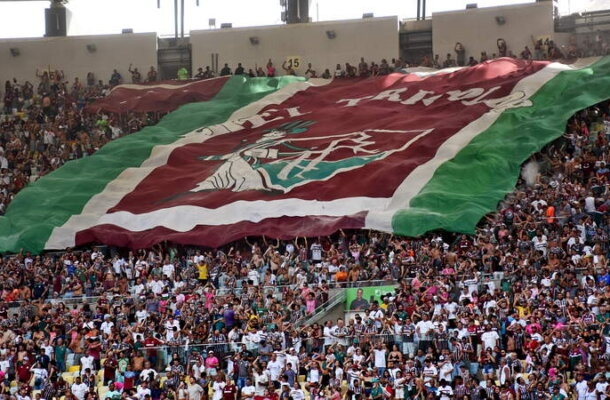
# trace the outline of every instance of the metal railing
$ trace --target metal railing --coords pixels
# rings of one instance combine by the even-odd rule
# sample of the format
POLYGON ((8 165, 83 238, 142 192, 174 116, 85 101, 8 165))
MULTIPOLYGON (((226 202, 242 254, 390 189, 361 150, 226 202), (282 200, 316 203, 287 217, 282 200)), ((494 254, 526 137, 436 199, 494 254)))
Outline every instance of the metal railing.
POLYGON ((298 328, 299 327, 310 324, 319 319, 327 310, 331 309, 341 303, 345 303, 346 297, 345 290, 339 289, 325 302, 316 307, 315 311, 312 314, 306 315, 299 319, 293 325, 298 328))

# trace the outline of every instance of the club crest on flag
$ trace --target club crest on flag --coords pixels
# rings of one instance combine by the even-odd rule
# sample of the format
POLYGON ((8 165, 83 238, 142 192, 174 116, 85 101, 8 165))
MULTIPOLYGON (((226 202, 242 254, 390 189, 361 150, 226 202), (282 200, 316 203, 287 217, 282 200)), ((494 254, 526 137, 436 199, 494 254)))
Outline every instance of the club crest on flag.
POLYGON ((218 161, 222 162, 211 174, 190 191, 229 190, 236 192, 251 190, 288 192, 295 187, 305 185, 315 181, 324 181, 342 172, 360 168, 372 162, 384 159, 396 152, 405 150, 414 142, 433 131, 433 129, 411 130, 366 129, 354 132, 325 134, 312 134, 309 129, 316 121, 295 121, 282 124, 272 129, 265 129, 260 137, 253 141, 242 142, 238 148, 226 154, 206 155, 198 157, 202 162, 218 161), (379 135, 384 135, 387 140, 379 141, 379 135), (392 136, 393 140, 388 142, 387 138, 392 136))

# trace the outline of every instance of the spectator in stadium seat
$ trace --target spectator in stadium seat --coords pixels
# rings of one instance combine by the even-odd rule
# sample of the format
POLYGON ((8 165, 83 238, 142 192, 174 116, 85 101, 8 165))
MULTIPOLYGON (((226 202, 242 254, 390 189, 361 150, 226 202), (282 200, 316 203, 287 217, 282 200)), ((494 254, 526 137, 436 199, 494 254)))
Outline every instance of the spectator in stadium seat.
POLYGON ((465 66, 466 62, 465 61, 465 49, 461 42, 457 42, 455 45, 454 50, 456 53, 457 66, 465 66))
POLYGON ((285 74, 288 75, 296 76, 297 75, 296 71, 293 67, 292 65, 292 61, 285 60, 282 64, 282 69, 283 69, 285 74))
POLYGON ((507 46, 506 41, 502 38, 498 38, 496 42, 498 50, 498 56, 501 57, 506 57, 507 55, 507 46))
POLYGON ((337 78, 342 78, 346 77, 346 73, 344 69, 341 66, 341 64, 337 64, 334 73, 334 77, 337 78))
POLYGON ((186 67, 182 67, 178 69, 177 74, 177 79, 181 81, 186 80, 188 80, 189 76, 189 73, 187 68, 186 67))
POLYGON ((317 78, 316 70, 314 69, 313 68, 311 63, 308 63, 308 67, 304 75, 309 78, 317 78))
POLYGON ((448 68, 455 67, 456 65, 456 63, 454 59, 452 58, 450 53, 447 53, 447 55, 445 60, 443 63, 443 68, 448 68))
POLYGON ((153 67, 155 66, 151 66, 147 74, 146 82, 156 82, 158 78, 157 70, 153 67))
POLYGON ((120 73, 115 69, 114 69, 109 81, 109 85, 112 87, 118 85, 122 83, 122 77, 120 73))
POLYGON ((440 55, 439 54, 435 54, 435 55, 432 62, 433 65, 432 66, 433 68, 440 69, 441 67, 440 59, 440 55))
POLYGON ((238 63, 238 65, 235 70, 235 75, 244 75, 245 73, 244 66, 243 68, 242 63, 238 63))
POLYGON ((275 77, 276 73, 276 70, 271 60, 272 59, 269 59, 266 65, 266 76, 269 77, 275 77))
POLYGON ((206 78, 206 74, 204 72, 202 67, 198 67, 197 72, 193 77, 195 79, 204 79, 206 78))
POLYGON ((364 57, 361 57, 360 61, 358 65, 358 75, 361 77, 367 77, 370 75, 370 71, 368 63, 364 60, 364 57))
POLYGON ((229 68, 228 63, 225 63, 223 68, 222 68, 220 72, 220 76, 225 76, 232 75, 232 71, 230 67, 229 68))
POLYGON ((522 59, 529 60, 532 58, 532 54, 531 51, 528 46, 525 46, 523 51, 519 54, 522 59))
POLYGON ((130 72, 131 76, 132 83, 137 84, 141 83, 142 77, 140 72, 139 72, 137 67, 133 68, 132 69, 132 64, 130 64, 128 70, 130 72))

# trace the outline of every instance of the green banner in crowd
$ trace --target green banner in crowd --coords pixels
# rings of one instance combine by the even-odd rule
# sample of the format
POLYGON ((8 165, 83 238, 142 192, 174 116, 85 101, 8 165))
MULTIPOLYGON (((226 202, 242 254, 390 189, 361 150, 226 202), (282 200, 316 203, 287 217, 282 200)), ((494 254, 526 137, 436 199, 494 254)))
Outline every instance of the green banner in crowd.
POLYGON ((346 289, 346 310, 351 311, 363 311, 369 308, 371 303, 375 301, 381 303, 384 296, 388 295, 393 295, 398 285, 387 285, 385 286, 377 286, 354 288, 346 289))

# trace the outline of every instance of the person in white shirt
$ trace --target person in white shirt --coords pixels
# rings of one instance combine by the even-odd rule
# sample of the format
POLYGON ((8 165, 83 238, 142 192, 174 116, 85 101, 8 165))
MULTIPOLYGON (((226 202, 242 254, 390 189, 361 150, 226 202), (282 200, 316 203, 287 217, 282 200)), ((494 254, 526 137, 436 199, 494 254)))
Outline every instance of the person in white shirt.
POLYGON ((271 360, 268 362, 267 367, 271 381, 275 382, 279 382, 280 373, 281 373, 283 366, 283 364, 277 359, 277 355, 276 354, 272 354, 271 356, 271 360))
POLYGON ((36 362, 32 367, 30 370, 33 374, 34 378, 34 386, 35 390, 41 390, 48 377, 48 371, 39 364, 41 363, 36 362))
POLYGON ((319 364, 315 361, 311 361, 310 364, 310 368, 308 376, 308 382, 311 388, 315 385, 319 385, 320 384, 322 379, 322 375, 319 364))
POLYGON ((337 318, 337 324, 330 330, 331 336, 335 338, 335 343, 340 345, 345 346, 347 345, 346 341, 346 337, 349 333, 347 328, 344 323, 343 319, 339 318, 338 320, 337 318))
POLYGON ((141 259, 140 259, 135 263, 134 267, 135 269, 134 273, 136 278, 140 278, 143 274, 144 271, 148 269, 148 264, 145 260, 141 259))
POLYGON ((168 258, 162 267, 162 271, 163 275, 167 276, 170 280, 174 280, 175 268, 168 258))
POLYGON ((298 374, 299 372, 299 358, 294 347, 293 347, 291 348, 290 348, 287 355, 286 356, 286 364, 290 363, 292 369, 298 374))
POLYGON ((145 321, 149 316, 149 314, 144 305, 142 305, 140 309, 136 311, 135 315, 138 322, 139 323, 141 323, 145 321))
POLYGON ((259 284, 260 277, 259 273, 255 267, 253 266, 252 265, 250 269, 248 272, 247 277, 249 281, 252 281, 252 285, 254 286, 258 286, 259 284))
POLYGON ((146 362, 145 365, 145 369, 142 370, 139 377, 141 382, 142 381, 150 381, 151 377, 151 373, 152 374, 152 378, 153 380, 157 378, 158 377, 158 373, 152 368, 151 367, 150 362, 146 362))
POLYGON ((212 400, 222 400, 223 396, 223 390, 227 383, 222 380, 222 375, 218 375, 212 385, 213 393, 212 400))
POLYGON ((0 354, 0 371, 1 371, 5 374, 7 374, 11 365, 11 364, 10 360, 7 359, 5 354, 0 354))
POLYGON ((379 330, 381 329, 383 325, 384 313, 379 307, 378 303, 376 301, 371 304, 371 311, 370 311, 368 316, 374 323, 376 328, 379 330))
POLYGON ((113 259, 113 271, 116 277, 117 276, 121 276, 124 268, 125 263, 126 264, 125 260, 117 255, 113 259))
POLYGON ((507 362, 505 358, 501 358, 500 361, 500 366, 498 374, 498 380, 501 386, 505 384, 510 380, 511 376, 511 370, 509 366, 508 367, 507 362))
POLYGON ((180 325, 178 320, 174 318, 171 318, 165 322, 164 326, 166 330, 166 341, 170 341, 173 339, 175 332, 179 331, 180 329, 180 325), (173 329, 176 328, 175 330, 173 329))
POLYGON ((374 366, 377 370, 378 376, 382 376, 385 369, 387 365, 386 363, 386 359, 388 351, 384 344, 378 343, 373 350, 372 355, 374 362, 374 366))
POLYGON ((87 354, 87 355, 81 357, 80 359, 81 367, 81 371, 85 371, 88 367, 91 371, 94 371, 94 358, 91 354, 87 354))
POLYGON ((547 239, 546 235, 543 234, 542 231, 537 231, 536 236, 532 239, 532 243, 535 249, 535 250, 540 251, 542 252, 543 256, 546 256, 547 248, 547 239))
POLYGON ((485 332, 481 335, 481 340, 483 344, 483 349, 487 349, 489 348, 494 349, 495 346, 499 345, 500 336, 499 336, 497 332, 492 330, 491 325, 487 324, 485 332))
POLYGON ((193 257, 193 261, 194 265, 198 265, 199 262, 205 260, 205 256, 201 254, 201 250, 196 250, 196 252, 194 256, 193 257))
POLYGON ((463 281, 463 285, 468 288, 468 293, 471 294, 479 289, 478 288, 479 280, 477 276, 472 274, 471 275, 468 279, 467 279, 463 281))
POLYGON ((256 389, 254 385, 253 386, 252 381, 250 378, 246 378, 245 386, 241 389, 241 398, 244 399, 249 399, 253 398, 256 393, 256 389))
POLYGON ((596 385, 596 389, 599 394, 600 392, 600 400, 606 400, 607 396, 606 397, 606 393, 608 386, 607 378, 603 372, 599 377, 597 382, 596 385))
POLYGON ((134 285, 132 289, 135 296, 139 296, 143 294, 146 289, 146 287, 142 282, 140 278, 137 278, 136 280, 136 284, 134 285))
POLYGON ((426 358, 424 363, 424 367, 422 371, 422 375, 424 380, 424 384, 429 387, 433 386, 436 379, 438 375, 438 371, 436 367, 432 364, 432 360, 430 358, 426 358))
POLYGON ((439 381, 445 380, 446 382, 450 382, 452 378, 452 374, 454 370, 454 367, 449 357, 446 357, 442 354, 439 358, 439 381))
POLYGON ((303 400, 305 399, 305 395, 298 381, 295 381, 293 387, 290 391, 290 396, 291 396, 293 400, 303 400))
POLYGON ((430 340, 430 337, 435 328, 434 323, 430 321, 428 315, 424 313, 422 316, 422 320, 416 324, 416 332, 418 337, 423 340, 430 340))
POLYGON ((454 320, 457 318, 457 312, 459 308, 459 306, 454 300, 450 300, 442 307, 447 311, 448 315, 447 317, 449 321, 454 320))
POLYGON ((577 400, 586 400, 588 389, 588 384, 586 380, 585 381, 582 374, 577 374, 576 381, 574 385, 577 395, 577 400))
POLYGON ((333 344, 333 336, 331 331, 331 327, 332 321, 331 322, 330 320, 325 322, 323 330, 324 344, 325 348, 333 344))
POLYGON ((104 333, 102 334, 108 335, 108 336, 112 334, 112 328, 114 327, 114 323, 110 319, 110 315, 105 315, 104 320, 105 321, 101 323, 100 330, 104 333))
POLYGON ((439 386, 437 390, 437 395, 440 400, 449 400, 451 399, 453 395, 453 391, 451 387, 447 382, 445 379, 441 380, 439 386))
POLYGON ((72 393, 76 396, 78 400, 84 400, 86 394, 88 390, 88 385, 82 382, 81 377, 76 377, 73 384, 72 383, 71 389, 72 393))
POLYGON ((152 292, 156 295, 160 295, 163 291, 165 285, 164 285, 163 281, 160 280, 155 276, 151 282, 149 283, 149 287, 152 292))
POLYGON ((144 400, 146 396, 147 395, 151 396, 151 391, 149 387, 148 386, 148 381, 144 381, 137 387, 136 392, 136 396, 137 396, 139 400, 144 400))

